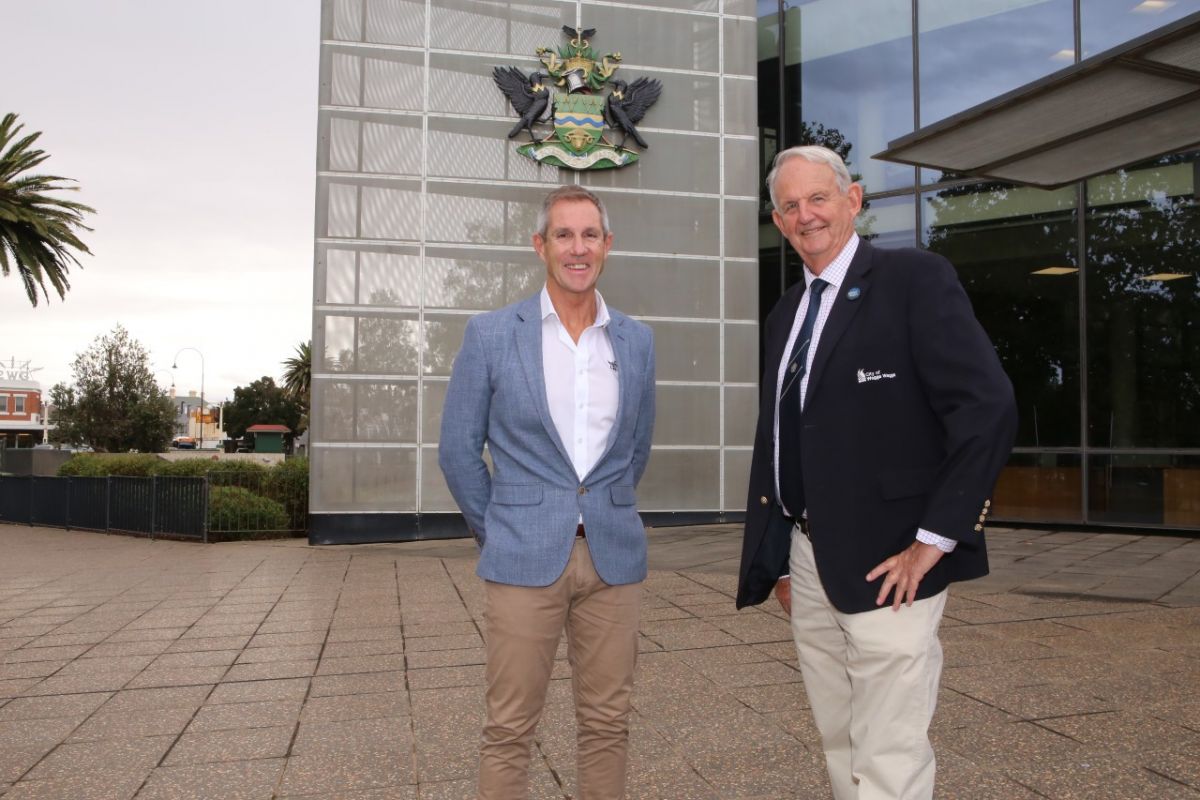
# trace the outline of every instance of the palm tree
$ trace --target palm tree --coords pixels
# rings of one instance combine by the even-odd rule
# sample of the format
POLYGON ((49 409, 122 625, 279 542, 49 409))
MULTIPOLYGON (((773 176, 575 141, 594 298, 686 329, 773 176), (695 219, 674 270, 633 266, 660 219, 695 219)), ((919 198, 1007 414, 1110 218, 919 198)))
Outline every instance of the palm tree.
POLYGON ((296 354, 282 362, 285 368, 283 376, 283 387, 286 393, 301 404, 302 415, 301 419, 300 430, 306 430, 308 426, 310 406, 311 366, 311 341, 299 343, 296 348, 296 354))
POLYGON ((32 305, 38 305, 38 287, 48 302, 47 281, 63 299, 69 286, 67 278, 70 263, 83 267, 70 248, 90 255, 90 251, 76 235, 76 231, 91 231, 83 222, 84 213, 94 213, 93 209, 83 204, 47 195, 48 191, 74 191, 77 187, 60 185, 66 178, 48 175, 23 174, 33 169, 50 157, 41 150, 31 148, 41 132, 16 139, 23 126, 16 124, 17 115, 9 112, 0 121, 0 275, 8 276, 14 263, 32 305))

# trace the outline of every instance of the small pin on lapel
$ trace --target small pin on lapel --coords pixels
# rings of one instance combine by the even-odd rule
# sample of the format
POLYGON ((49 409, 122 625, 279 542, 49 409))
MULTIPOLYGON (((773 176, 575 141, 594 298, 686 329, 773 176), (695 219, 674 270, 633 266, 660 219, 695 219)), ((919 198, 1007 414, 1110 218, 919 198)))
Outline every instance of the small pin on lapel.
POLYGON ((851 301, 858 299, 861 295, 861 291, 859 287, 856 286, 849 289, 846 295, 847 299, 851 301))

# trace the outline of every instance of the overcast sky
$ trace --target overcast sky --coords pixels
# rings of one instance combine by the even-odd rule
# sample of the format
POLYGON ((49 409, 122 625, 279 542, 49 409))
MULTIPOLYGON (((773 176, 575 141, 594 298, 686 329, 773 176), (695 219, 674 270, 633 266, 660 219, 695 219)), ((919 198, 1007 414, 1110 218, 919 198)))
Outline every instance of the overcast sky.
MULTIPOLYGON (((219 401, 263 374, 280 380, 281 364, 311 332, 313 218, 320 2, 313 0, 0 0, 0 115, 16 111, 27 132, 43 132, 36 145, 51 155, 38 171, 75 179, 81 189, 71 197, 97 209, 84 239, 94 255, 81 257, 83 270, 72 268, 68 296, 31 308, 16 274, 0 279, 0 361, 31 359, 43 389, 70 379, 73 357, 120 322, 150 351, 159 383, 170 385, 172 360, 181 348, 194 347, 203 353, 206 398, 219 401)), ((181 354, 173 377, 180 392, 200 388, 200 358, 190 351, 181 354)))

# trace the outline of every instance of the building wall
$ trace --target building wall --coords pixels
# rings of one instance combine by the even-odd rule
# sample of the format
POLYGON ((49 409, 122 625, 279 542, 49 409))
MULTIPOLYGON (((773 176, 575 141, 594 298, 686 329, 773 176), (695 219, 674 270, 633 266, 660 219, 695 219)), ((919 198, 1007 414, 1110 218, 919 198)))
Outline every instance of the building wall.
POLYGON ((654 5, 537 0, 518 3, 447 0, 323 0, 315 262, 311 442, 313 515, 409 515, 457 512, 437 466, 436 447, 447 378, 469 316, 530 296, 542 286, 545 271, 529 244, 541 198, 556 184, 579 182, 600 193, 609 209, 615 241, 600 287, 608 303, 653 326, 657 341, 659 422, 638 505, 645 511, 708 513, 742 509, 757 400, 758 342, 755 3, 750 0, 672 0, 654 5), (535 48, 564 44, 563 25, 598 29, 590 42, 599 53, 622 52, 619 77, 651 76, 663 81, 664 93, 639 127, 650 144, 640 163, 619 170, 579 173, 536 164, 515 152, 517 143, 505 137, 516 118, 490 77, 496 65, 536 70, 535 48))
POLYGON ((40 392, 35 390, 17 389, 7 389, 0 386, 0 422, 16 421, 29 422, 38 422, 40 413, 40 392))
MULTIPOLYGON (((1014 384, 1021 418, 1017 446, 997 489, 993 519, 1200 529, 1200 274, 1194 254, 1200 230, 1200 153, 1176 154, 1052 191, 970 179, 872 159, 890 141, 1200 10, 1200 0, 1145 4, 1129 0, 994 0, 967 4, 942 0, 815 0, 801 4, 759 2, 760 129, 765 163, 780 148, 814 141, 849 147, 849 166, 865 186, 867 205, 859 220, 859 231, 882 247, 917 246, 937 251, 951 259, 1014 384)), ((764 202, 760 239, 762 314, 799 275, 800 265, 770 225, 764 202)))

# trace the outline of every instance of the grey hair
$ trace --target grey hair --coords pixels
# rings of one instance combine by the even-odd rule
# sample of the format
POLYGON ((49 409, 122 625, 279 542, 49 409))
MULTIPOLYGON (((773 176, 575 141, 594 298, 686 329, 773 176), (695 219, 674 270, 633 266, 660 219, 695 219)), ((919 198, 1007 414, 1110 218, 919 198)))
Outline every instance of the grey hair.
POLYGON ((587 201, 592 203, 600 214, 603 234, 607 236, 610 231, 609 219, 606 208, 600 198, 592 192, 579 185, 570 184, 560 186, 549 193, 545 198, 537 218, 537 232, 545 238, 547 232, 550 210, 557 202, 578 201, 587 201))
POLYGON ((829 167, 833 170, 838 187, 843 194, 848 192, 853 180, 843 159, 831 149, 817 145, 805 145, 792 147, 779 152, 774 159, 772 168, 767 177, 766 182, 773 206, 777 208, 776 184, 781 167, 788 161, 797 158, 829 167))

